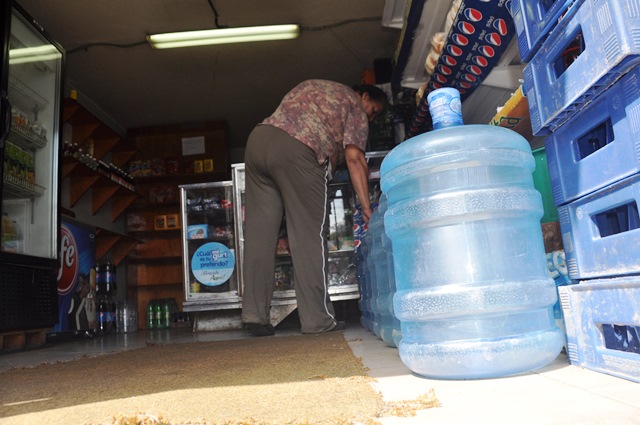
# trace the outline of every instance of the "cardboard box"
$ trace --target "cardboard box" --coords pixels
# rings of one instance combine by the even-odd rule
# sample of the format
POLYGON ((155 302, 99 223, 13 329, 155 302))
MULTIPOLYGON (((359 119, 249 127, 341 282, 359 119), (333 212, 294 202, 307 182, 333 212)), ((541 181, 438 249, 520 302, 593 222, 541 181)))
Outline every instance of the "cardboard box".
POLYGON ((530 142, 533 137, 528 101, 524 95, 522 89, 521 85, 511 98, 507 102, 497 113, 493 118, 489 124, 508 128, 518 133, 530 142))
POLYGON ((180 215, 178 214, 167 214, 166 217, 166 228, 169 229, 175 229, 180 228, 180 215))
POLYGON ((167 216, 165 215, 156 215, 154 219, 154 223, 155 230, 162 230, 166 229, 167 216))
POLYGON ((213 172, 214 172, 214 166, 213 159, 205 159, 204 162, 204 172, 208 173, 213 172))

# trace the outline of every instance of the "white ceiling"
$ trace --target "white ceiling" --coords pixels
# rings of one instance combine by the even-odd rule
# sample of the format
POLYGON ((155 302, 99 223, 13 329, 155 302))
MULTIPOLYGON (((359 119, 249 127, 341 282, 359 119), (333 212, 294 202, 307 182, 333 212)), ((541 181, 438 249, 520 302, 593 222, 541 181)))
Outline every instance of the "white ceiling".
POLYGON ((137 127, 222 120, 229 122, 231 155, 239 155, 253 126, 271 113, 285 93, 297 83, 308 78, 324 78, 352 85, 358 83, 363 69, 372 68, 374 59, 393 57, 400 30, 381 26, 384 0, 211 0, 219 15, 218 25, 231 27, 291 23, 297 23, 303 27, 320 27, 351 20, 374 17, 378 19, 355 22, 320 30, 302 30, 299 38, 292 40, 161 50, 153 50, 146 43, 128 48, 98 46, 84 49, 80 47, 93 43, 127 44, 143 41, 147 34, 188 30, 215 28, 215 16, 207 0, 19 0, 19 4, 57 41, 68 51, 66 73, 67 89, 76 88, 81 102, 99 109, 104 119, 121 132, 137 127))

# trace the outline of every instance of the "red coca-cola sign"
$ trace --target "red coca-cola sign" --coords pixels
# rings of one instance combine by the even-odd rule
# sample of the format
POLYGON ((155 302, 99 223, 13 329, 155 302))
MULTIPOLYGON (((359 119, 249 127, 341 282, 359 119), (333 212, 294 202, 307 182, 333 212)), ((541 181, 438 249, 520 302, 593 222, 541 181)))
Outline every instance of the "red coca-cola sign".
POLYGON ((74 237, 71 231, 63 223, 61 226, 61 237, 60 252, 59 256, 60 260, 60 266, 58 270, 57 281, 58 295, 66 295, 72 291, 78 274, 79 265, 78 248, 74 237))

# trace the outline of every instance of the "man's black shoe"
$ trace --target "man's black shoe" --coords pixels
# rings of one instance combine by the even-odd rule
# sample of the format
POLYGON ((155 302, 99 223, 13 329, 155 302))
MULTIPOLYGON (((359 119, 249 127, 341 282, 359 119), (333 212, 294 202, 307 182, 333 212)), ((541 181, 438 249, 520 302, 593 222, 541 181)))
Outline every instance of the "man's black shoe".
POLYGON ((275 334, 275 328, 270 324, 263 325, 265 324, 251 323, 245 323, 246 327, 252 335, 257 337, 264 336, 271 336, 275 334))
POLYGON ((344 321, 337 321, 335 326, 331 329, 327 331, 329 332, 336 331, 344 331, 346 328, 346 322, 344 321))

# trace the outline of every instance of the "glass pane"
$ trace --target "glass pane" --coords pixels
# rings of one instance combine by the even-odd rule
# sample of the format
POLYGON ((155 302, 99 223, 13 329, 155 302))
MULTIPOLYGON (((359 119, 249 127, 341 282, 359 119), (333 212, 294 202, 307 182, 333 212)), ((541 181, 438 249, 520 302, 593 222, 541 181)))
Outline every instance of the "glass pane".
POLYGON ((235 240, 233 195, 233 187, 230 182, 226 184, 206 184, 186 186, 182 186, 182 207, 186 226, 184 230, 185 234, 184 248, 186 268, 185 272, 186 288, 188 294, 187 298, 214 298, 222 296, 236 295, 237 287, 237 252, 235 240))
POLYGON ((8 98, 11 104, 11 129, 5 146, 2 203, 2 251, 55 259, 57 242, 57 205, 58 182, 57 175, 62 53, 20 16, 14 13, 12 17, 10 42, 8 98))

